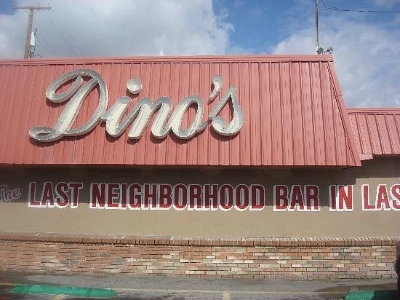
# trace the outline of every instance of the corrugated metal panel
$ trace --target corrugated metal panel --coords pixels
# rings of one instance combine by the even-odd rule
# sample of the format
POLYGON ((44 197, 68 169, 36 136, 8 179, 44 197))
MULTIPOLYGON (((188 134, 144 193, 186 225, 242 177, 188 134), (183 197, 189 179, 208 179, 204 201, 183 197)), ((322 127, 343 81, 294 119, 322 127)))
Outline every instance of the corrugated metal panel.
MULTIPOLYGON (((359 154, 356 150, 344 107, 331 56, 219 56, 215 57, 155 57, 8 61, 0 61, 0 125, 1 131, 0 162, 4 164, 99 164, 154 166, 347 166, 360 165, 359 154), (82 137, 66 137, 54 143, 40 143, 29 138, 28 129, 35 126, 54 126, 64 106, 51 104, 45 97, 45 90, 55 78, 65 73, 80 68, 92 69, 99 73, 107 84, 109 96, 108 108, 121 96, 126 96, 126 82, 133 77, 140 78, 143 88, 138 97, 133 97, 134 103, 145 97, 155 100, 162 96, 169 96, 175 105, 185 97, 191 95, 199 95, 205 104, 205 117, 224 93, 231 85, 236 85, 239 101, 244 113, 244 124, 240 132, 234 137, 224 137, 215 133, 209 124, 205 130, 190 140, 181 140, 170 134, 161 141, 152 137, 150 131, 153 117, 140 140, 129 140, 126 131, 120 138, 113 138, 105 132, 104 124, 96 126, 94 130, 82 137), (214 102, 208 103, 212 80, 215 75, 223 76, 224 84, 220 94, 214 102)), ((93 90, 79 112, 75 125, 83 124, 92 114, 98 102, 98 93, 93 90)), ((229 121, 231 115, 231 108, 227 104, 220 114, 229 121)), ((194 112, 190 110, 183 122, 183 128, 188 124, 194 112)))
POLYGON ((367 158, 372 156, 389 155, 400 155, 400 109, 349 109, 348 113, 357 147, 359 153, 367 158))

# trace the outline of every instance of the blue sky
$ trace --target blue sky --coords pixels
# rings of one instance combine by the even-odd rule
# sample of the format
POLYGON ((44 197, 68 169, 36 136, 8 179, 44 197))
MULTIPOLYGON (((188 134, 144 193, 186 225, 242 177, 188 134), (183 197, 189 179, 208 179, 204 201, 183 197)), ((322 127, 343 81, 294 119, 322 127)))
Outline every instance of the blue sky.
MULTIPOLYGON (((235 48, 244 48, 258 53, 271 52, 274 46, 289 36, 295 31, 311 26, 314 31, 315 21, 315 0, 300 0, 296 1, 286 0, 214 0, 214 8, 220 13, 226 10, 228 14, 225 21, 234 24, 234 29, 230 36, 230 45, 231 51, 235 52, 235 48)), ((329 25, 328 20, 333 17, 342 18, 362 23, 375 24, 382 26, 386 26, 391 29, 396 30, 400 29, 399 19, 400 15, 400 1, 384 0, 380 1, 358 0, 319 0, 319 14, 320 38, 323 39, 324 35, 324 31, 329 25), (329 9, 324 5, 340 8, 346 10, 361 10, 382 11, 382 13, 372 13, 350 12, 329 9), (391 12, 393 13, 383 13, 383 11, 391 12)))
MULTIPOLYGON (((92 0, 48 0, 40 3, 45 6, 49 3, 53 9, 35 12, 33 29, 37 29, 37 40, 35 54, 37 58, 99 56, 161 55, 290 54, 315 54, 315 0, 92 0)), ((400 0, 319 0, 320 46, 324 48, 333 47, 335 64, 347 107, 400 107, 400 0), (392 13, 366 13, 342 10, 354 10, 383 11, 392 13), (336 7, 340 10, 327 9, 325 5, 336 7)), ((1 0, 0 5, 0 59, 18 59, 23 57, 28 15, 28 11, 12 9, 13 0, 1 0)), ((16 0, 17 5, 38 5, 38 0, 16 0)))
MULTIPOLYGON (((274 45, 278 43, 286 37, 290 30, 286 25, 286 20, 291 19, 296 11, 299 4, 295 1, 284 1, 246 0, 239 1, 231 0, 215 0, 214 5, 216 11, 223 15, 224 11, 227 15, 225 20, 235 26, 230 35, 230 47, 229 52, 235 53, 240 51, 241 48, 247 52, 264 53, 270 51, 274 45)), ((309 0, 309 8, 306 4, 298 11, 308 17, 313 15, 314 3, 309 0)))

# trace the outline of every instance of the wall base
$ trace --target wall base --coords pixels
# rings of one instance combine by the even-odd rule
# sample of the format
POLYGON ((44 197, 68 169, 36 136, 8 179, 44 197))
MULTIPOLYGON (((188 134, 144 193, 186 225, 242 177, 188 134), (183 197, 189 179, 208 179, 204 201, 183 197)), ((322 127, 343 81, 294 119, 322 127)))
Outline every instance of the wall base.
POLYGON ((222 278, 276 278, 299 279, 344 279, 373 278, 397 278, 394 266, 396 258, 396 243, 400 241, 400 237, 343 239, 339 238, 246 238, 242 239, 226 238, 191 238, 157 237, 105 236, 70 235, 34 233, 19 233, 1 232, 0 237, 0 271, 9 271, 60 273, 85 273, 89 274, 100 273, 119 273, 141 275, 153 275, 222 278))

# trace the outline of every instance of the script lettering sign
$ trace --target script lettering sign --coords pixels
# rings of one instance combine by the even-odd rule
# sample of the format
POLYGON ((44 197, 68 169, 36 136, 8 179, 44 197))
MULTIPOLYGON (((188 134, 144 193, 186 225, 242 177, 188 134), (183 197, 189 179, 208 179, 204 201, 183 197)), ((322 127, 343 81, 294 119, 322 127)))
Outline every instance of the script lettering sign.
MULTIPOLYGON (((132 100, 129 96, 121 96, 107 111, 108 101, 108 93, 106 84, 99 73, 89 69, 79 69, 67 73, 54 80, 46 90, 46 98, 55 103, 61 103, 69 101, 61 113, 54 127, 34 127, 29 130, 30 137, 41 142, 52 142, 60 139, 65 136, 80 136, 86 134, 96 127, 101 121, 105 122, 106 133, 114 137, 118 137, 130 127, 128 134, 129 139, 140 139, 153 114, 158 112, 152 125, 151 130, 152 135, 159 139, 163 139, 171 132, 181 139, 189 139, 205 129, 209 121, 203 120, 204 114, 204 105, 202 99, 195 95, 185 97, 174 109, 170 98, 163 96, 154 101, 144 97, 136 103, 131 111, 127 113, 128 107, 132 100), (99 91, 99 97, 97 107, 93 114, 84 124, 74 128, 73 126, 80 109, 90 93, 96 87, 99 91), (197 107, 195 115, 188 128, 182 128, 182 122, 185 114, 191 106, 197 107), (60 87, 71 81, 74 81, 67 90, 57 94, 60 87), (89 79, 84 83, 84 77, 89 79)), ((212 128, 219 134, 225 136, 236 135, 242 128, 244 121, 243 113, 239 103, 235 86, 233 85, 223 94, 220 100, 208 115, 212 128), (218 115, 230 99, 232 103, 233 113, 229 123, 218 115)), ((221 76, 216 75, 213 79, 213 89, 209 97, 209 102, 213 101, 221 90, 223 81, 221 76)), ((133 95, 138 95, 142 89, 142 82, 137 78, 132 78, 127 83, 127 89, 133 95)))

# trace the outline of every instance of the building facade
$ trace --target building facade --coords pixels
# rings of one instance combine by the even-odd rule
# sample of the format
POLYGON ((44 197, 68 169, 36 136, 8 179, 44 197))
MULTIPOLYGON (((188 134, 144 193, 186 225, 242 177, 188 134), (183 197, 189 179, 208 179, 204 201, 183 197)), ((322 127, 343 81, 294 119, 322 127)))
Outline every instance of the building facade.
POLYGON ((345 106, 331 55, 307 56, 255 56, 159 57, 0 61, 0 125, 2 136, 0 147, 0 269, 7 270, 61 272, 152 274, 176 276, 327 279, 332 278, 395 278, 396 242, 400 241, 400 109, 349 109, 345 106))

